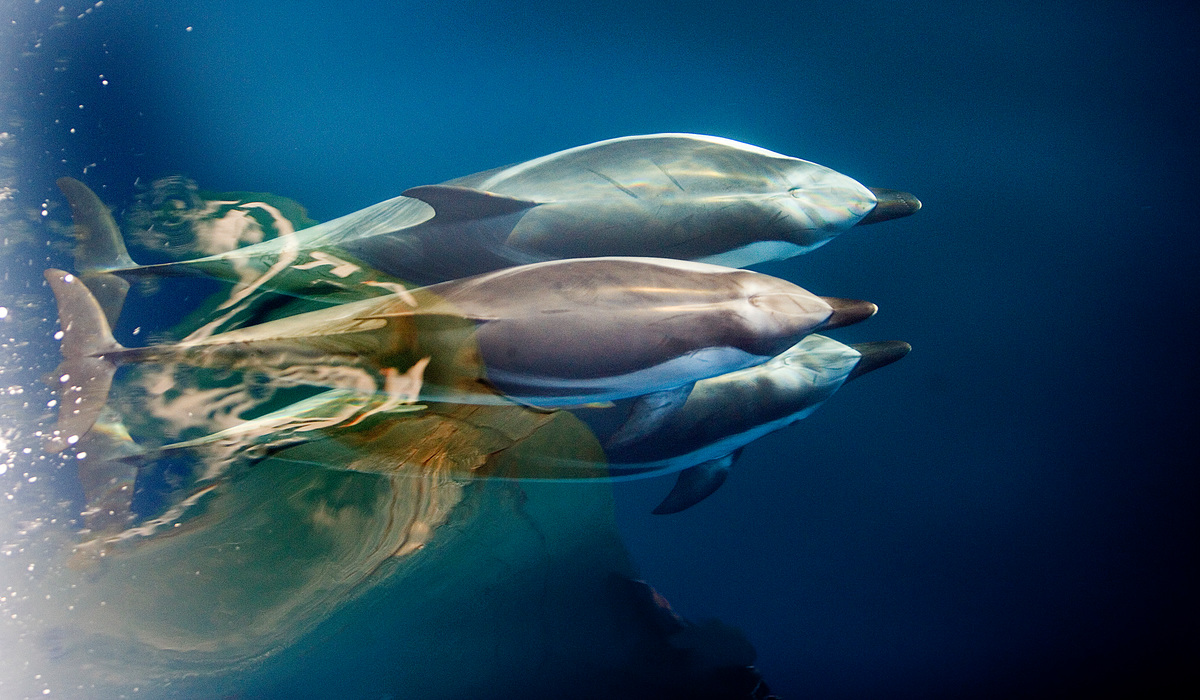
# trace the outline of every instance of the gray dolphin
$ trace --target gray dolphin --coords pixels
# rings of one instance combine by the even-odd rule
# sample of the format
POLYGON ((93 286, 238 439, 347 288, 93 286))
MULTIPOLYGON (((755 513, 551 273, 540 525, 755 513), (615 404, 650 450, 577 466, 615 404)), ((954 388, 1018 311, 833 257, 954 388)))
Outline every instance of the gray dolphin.
MULTIPOLYGON (((92 256, 77 267, 81 274, 116 272, 123 276, 203 274, 245 283, 248 270, 257 271, 256 285, 302 294, 317 281, 342 286, 353 285, 372 269, 412 282, 428 284, 532 262, 578 257, 647 256, 696 260, 738 267, 793 256, 819 247, 849 227, 909 215, 921 207, 916 197, 900 191, 868 188, 829 168, 724 138, 687 134, 657 134, 618 138, 573 148, 514 165, 412 189, 397 197, 340 218, 233 251, 182 262, 135 267, 118 236, 105 246, 91 245, 92 256)), ((81 225, 80 214, 108 214, 83 184, 65 177, 59 182, 81 225)), ((115 226, 89 226, 93 230, 115 233, 115 226)))
POLYGON ((57 269, 45 272, 57 300, 63 330, 59 427, 49 448, 60 449, 84 436, 103 407, 118 362, 178 362, 194 366, 272 372, 297 383, 388 391, 388 383, 423 362, 420 399, 471 403, 495 401, 497 391, 509 399, 541 406, 577 405, 687 388, 696 381, 764 362, 814 330, 852 323, 872 315, 877 307, 867 302, 818 297, 792 283, 762 274, 701 263, 649 258, 592 258, 532 264, 336 306, 172 344, 127 349, 114 341, 103 310, 79 278, 57 269))
MULTIPOLYGON (((668 257, 741 267, 812 251, 854 224, 881 221, 914 213, 921 205, 913 195, 893 190, 873 190, 827 167, 728 139, 694 134, 657 134, 617 138, 572 148, 518 164, 455 179, 443 184, 412 188, 403 194, 429 203, 437 214, 428 224, 477 221, 489 215, 513 217, 479 240, 510 263, 546 259, 618 255, 668 257)), ((386 271, 405 278, 427 274, 429 269, 461 269, 462 262, 440 240, 413 229, 411 244, 399 247, 385 238, 361 238, 345 244, 346 249, 386 271)), ((495 265, 498 261, 484 259, 472 264, 495 265)))
POLYGON ((742 449, 751 442, 811 415, 846 382, 901 359, 912 349, 903 341, 883 341, 850 345, 813 333, 765 363, 696 382, 681 405, 651 426, 638 424, 636 403, 627 420, 611 420, 620 413, 620 408, 569 408, 589 426, 603 445, 603 463, 577 460, 547 459, 534 453, 528 458, 546 463, 540 477, 559 480, 598 478, 626 481, 678 472, 676 485, 653 513, 668 514, 684 511, 712 494, 723 484, 742 449))
POLYGON ((847 381, 901 359, 912 349, 906 342, 890 341, 846 345, 815 333, 764 364, 696 382, 683 405, 650 432, 623 436, 620 431, 609 439, 605 449, 612 475, 646 476, 679 471, 678 482, 654 513, 665 514, 683 511, 707 497, 723 483, 742 448, 757 439, 809 416, 847 381))

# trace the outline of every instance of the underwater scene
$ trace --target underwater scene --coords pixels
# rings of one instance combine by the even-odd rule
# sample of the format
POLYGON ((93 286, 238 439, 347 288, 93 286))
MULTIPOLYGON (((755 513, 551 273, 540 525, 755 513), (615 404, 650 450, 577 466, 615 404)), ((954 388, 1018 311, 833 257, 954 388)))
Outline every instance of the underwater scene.
POLYGON ((1134 3, 950 4, 396 2, 392 3, 11 0, 0 19, 0 699, 628 699, 1189 697, 1200 688, 1198 475, 1195 463, 1198 230, 1190 211, 1197 147, 1198 9, 1134 3))

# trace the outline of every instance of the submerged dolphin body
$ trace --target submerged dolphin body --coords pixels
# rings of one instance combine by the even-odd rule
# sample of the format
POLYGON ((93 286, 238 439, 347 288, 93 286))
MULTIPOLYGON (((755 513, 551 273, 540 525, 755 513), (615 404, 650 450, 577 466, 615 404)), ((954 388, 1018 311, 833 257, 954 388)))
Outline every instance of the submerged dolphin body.
MULTIPOLYGON (((686 134, 660 134, 612 139, 570 149, 511 166, 411 189, 401 196, 293 234, 216 255, 181 262, 143 266, 133 265, 119 237, 105 246, 92 245, 97 254, 77 266, 83 276, 114 272, 122 276, 200 274, 243 282, 251 269, 259 274, 255 285, 304 295, 316 281, 343 286, 355 283, 357 273, 370 268, 414 283, 429 284, 533 262, 576 257, 647 256, 695 260, 740 267, 811 251, 850 227, 913 214, 921 205, 914 196, 899 191, 867 188, 848 177, 820 165, 724 138, 686 134)), ((65 177, 58 182, 71 204, 79 226, 81 214, 96 217, 108 214, 82 183, 65 177)), ((115 234, 115 226, 98 225, 89 229, 115 234)))
POLYGON ((660 259, 590 258, 528 265, 328 308, 174 344, 125 349, 114 340, 102 309, 80 279, 56 269, 45 273, 58 302, 63 337, 59 427, 50 449, 61 449, 85 435, 103 407, 118 362, 177 362, 193 366, 276 372, 294 382, 389 393, 389 383, 429 358, 421 371, 419 399, 483 404, 510 399, 542 406, 570 406, 663 392, 678 392, 696 381, 764 362, 816 329, 840 326, 870 317, 877 308, 871 303, 818 297, 791 283, 762 274, 699 263, 660 259))
POLYGON ((901 359, 912 349, 908 344, 897 340, 847 345, 814 333, 766 363, 697 382, 683 405, 648 434, 610 437, 606 452, 613 475, 649 475, 680 472, 675 488, 654 512, 658 514, 676 513, 708 497, 723 483, 743 446, 812 414, 847 381, 901 359))

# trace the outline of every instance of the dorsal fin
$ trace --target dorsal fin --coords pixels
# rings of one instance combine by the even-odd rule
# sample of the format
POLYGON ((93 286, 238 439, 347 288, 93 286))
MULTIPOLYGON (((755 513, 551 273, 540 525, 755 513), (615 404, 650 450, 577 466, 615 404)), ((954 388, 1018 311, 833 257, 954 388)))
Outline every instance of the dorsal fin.
POLYGON ((519 199, 466 187, 447 185, 427 185, 410 188, 401 194, 405 196, 423 201, 433 207, 436 219, 442 221, 463 221, 515 213, 537 206, 538 202, 519 199))

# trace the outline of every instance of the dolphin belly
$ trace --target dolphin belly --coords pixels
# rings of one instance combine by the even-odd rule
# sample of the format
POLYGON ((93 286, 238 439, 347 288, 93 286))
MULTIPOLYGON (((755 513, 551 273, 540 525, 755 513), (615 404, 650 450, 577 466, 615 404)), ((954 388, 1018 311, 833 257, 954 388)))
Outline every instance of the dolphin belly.
POLYGON ((828 241, 822 241, 812 246, 803 246, 786 241, 773 241, 759 241, 731 250, 721 253, 704 257, 696 261, 700 262, 734 268, 742 268, 768 261, 785 259, 809 252, 828 241))
POLYGON ((690 384, 694 382, 763 363, 769 358, 731 347, 708 347, 691 352, 652 366, 615 375, 598 377, 587 376, 541 375, 523 372, 516 372, 490 366, 485 355, 484 361, 487 380, 505 395, 522 402, 547 406, 570 406, 602 401, 610 401, 663 391, 690 384))

